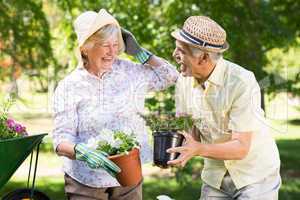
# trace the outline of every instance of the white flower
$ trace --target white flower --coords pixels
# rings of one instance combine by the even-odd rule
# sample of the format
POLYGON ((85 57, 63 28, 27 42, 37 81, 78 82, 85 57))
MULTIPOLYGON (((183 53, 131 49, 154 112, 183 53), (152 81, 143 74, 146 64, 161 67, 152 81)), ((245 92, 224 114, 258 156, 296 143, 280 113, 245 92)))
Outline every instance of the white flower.
POLYGON ((111 130, 107 129, 103 129, 100 133, 99 135, 99 139, 103 141, 105 141, 109 143, 111 143, 114 139, 113 134, 114 136, 114 132, 111 130))
POLYGON ((121 140, 117 138, 118 139, 116 139, 111 142, 111 146, 115 148, 120 148, 120 147, 122 143, 122 141, 121 140))
POLYGON ((161 200, 175 200, 166 195, 160 195, 156 197, 158 198, 156 199, 161 200))
POLYGON ((122 129, 122 133, 123 132, 127 135, 131 135, 133 132, 131 128, 127 127, 123 127, 122 129))

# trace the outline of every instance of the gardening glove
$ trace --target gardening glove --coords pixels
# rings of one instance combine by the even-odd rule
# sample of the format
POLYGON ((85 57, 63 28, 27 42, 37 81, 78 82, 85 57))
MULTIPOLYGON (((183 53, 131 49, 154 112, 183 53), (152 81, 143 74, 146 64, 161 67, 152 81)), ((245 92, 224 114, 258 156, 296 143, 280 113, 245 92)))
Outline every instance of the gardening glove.
POLYGON ((131 32, 123 28, 120 30, 122 31, 122 35, 125 45, 125 52, 130 55, 134 56, 140 63, 145 64, 150 58, 153 54, 147 50, 141 47, 140 46, 134 36, 131 32))
POLYGON ((93 149, 88 148, 85 144, 79 143, 74 146, 76 160, 85 161, 90 168, 95 169, 102 168, 110 174, 111 176, 116 177, 116 174, 122 171, 121 170, 116 164, 115 164, 107 158, 107 154, 105 152, 92 150, 93 149))

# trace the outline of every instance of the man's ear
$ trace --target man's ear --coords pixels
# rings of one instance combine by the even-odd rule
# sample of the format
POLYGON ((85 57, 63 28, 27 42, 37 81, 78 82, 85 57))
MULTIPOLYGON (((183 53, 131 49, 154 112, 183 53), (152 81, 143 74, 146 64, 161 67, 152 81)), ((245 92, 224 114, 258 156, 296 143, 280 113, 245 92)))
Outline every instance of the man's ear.
POLYGON ((203 53, 203 55, 199 57, 198 58, 198 64, 202 64, 208 62, 209 60, 209 55, 207 53, 203 53))
POLYGON ((209 62, 210 58, 208 53, 204 53, 203 58, 203 62, 209 62))

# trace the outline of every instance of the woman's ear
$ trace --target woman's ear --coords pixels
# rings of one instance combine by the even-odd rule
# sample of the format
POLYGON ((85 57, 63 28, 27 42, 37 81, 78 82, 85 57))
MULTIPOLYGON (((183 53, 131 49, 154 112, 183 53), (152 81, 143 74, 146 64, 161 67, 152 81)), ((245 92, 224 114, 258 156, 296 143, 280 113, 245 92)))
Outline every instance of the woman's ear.
POLYGON ((83 63, 84 67, 88 68, 88 62, 89 58, 88 60, 88 55, 85 49, 81 48, 80 47, 80 51, 83 63))

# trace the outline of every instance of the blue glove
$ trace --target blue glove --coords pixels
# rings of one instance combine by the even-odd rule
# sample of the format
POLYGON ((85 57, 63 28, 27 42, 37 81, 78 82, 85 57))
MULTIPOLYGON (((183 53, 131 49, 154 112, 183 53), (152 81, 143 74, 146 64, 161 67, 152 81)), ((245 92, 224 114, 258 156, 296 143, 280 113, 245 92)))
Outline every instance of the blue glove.
POLYGON ((134 56, 140 63, 145 64, 150 58, 153 54, 147 50, 141 47, 140 46, 134 36, 131 32, 123 28, 120 30, 122 31, 122 35, 125 45, 125 52, 130 55, 134 56))
POLYGON ((76 160, 78 160, 86 162, 88 166, 92 169, 95 169, 102 168, 110 174, 111 176, 116 177, 117 173, 121 172, 121 169, 115 164, 107 158, 108 155, 104 152, 100 151, 96 151, 89 148, 85 145, 81 143, 77 144, 74 146, 76 160))

